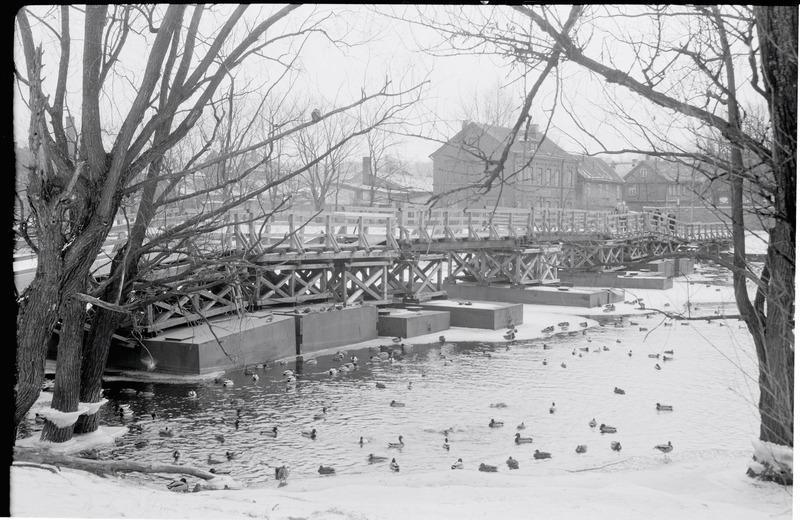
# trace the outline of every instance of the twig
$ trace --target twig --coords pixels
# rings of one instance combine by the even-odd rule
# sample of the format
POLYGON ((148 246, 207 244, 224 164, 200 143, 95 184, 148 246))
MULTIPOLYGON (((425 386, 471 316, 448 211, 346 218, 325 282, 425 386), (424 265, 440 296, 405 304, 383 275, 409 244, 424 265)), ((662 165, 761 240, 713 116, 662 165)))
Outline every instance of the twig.
POLYGON ((624 459, 622 460, 600 466, 599 466, 587 468, 576 470, 564 470, 571 473, 590 471, 600 469, 601 469, 625 462, 629 460, 630 459, 624 459))

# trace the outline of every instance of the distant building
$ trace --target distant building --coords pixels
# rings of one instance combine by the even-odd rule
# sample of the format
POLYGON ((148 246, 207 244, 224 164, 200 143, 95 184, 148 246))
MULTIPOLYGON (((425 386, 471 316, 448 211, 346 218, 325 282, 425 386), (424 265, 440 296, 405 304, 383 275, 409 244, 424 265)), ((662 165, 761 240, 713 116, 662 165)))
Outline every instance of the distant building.
POLYGON ((439 206, 468 207, 499 204, 499 206, 529 208, 576 208, 577 159, 539 132, 538 125, 532 125, 527 133, 522 128, 513 143, 502 172, 504 182, 495 182, 490 193, 482 194, 480 185, 494 166, 493 161, 498 161, 511 133, 509 128, 464 121, 460 131, 429 156, 433 161, 433 193, 443 196, 439 206))
POLYGON ((717 204, 720 198, 718 186, 712 186, 704 175, 688 165, 656 159, 652 161, 639 161, 623 178, 625 183, 624 188, 623 199, 630 210, 641 211, 647 207, 655 208, 689 206, 702 206, 709 203, 717 204))
POLYGON ((403 183, 397 182, 389 177, 401 178, 409 176, 407 172, 385 172, 381 175, 375 175, 372 171, 372 162, 370 157, 362 157, 361 173, 348 175, 337 184, 336 204, 340 207, 345 205, 364 206, 395 207, 423 204, 431 197, 430 191, 408 186, 403 183))
POLYGON ((576 208, 591 210, 612 210, 618 207, 622 200, 622 190, 624 182, 620 176, 616 174, 613 168, 600 158, 585 156, 576 156, 578 160, 576 191, 576 208))

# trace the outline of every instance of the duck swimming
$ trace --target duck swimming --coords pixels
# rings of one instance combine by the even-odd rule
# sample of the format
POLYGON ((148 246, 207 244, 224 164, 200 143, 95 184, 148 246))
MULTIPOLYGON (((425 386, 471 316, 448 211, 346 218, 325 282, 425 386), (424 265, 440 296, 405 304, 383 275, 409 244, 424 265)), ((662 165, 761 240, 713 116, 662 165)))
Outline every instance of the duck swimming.
POLYGON ((393 407, 405 407, 405 404, 401 402, 393 400, 390 402, 390 406, 393 407))
POLYGON ((221 434, 216 434, 214 437, 218 442, 223 443, 225 442, 225 439, 223 435, 221 434))
POLYGON ((497 472, 497 467, 495 466, 487 465, 483 463, 481 463, 479 467, 479 471, 484 472, 497 472))
POLYGON ((450 447, 449 440, 446 436, 443 446, 443 448, 449 451, 450 447))
POLYGON ((524 421, 517 426, 517 430, 522 430, 526 429, 526 424, 525 426, 524 421))
POLYGON ((597 425, 595 418, 593 418, 589 423, 590 428, 595 428, 597 425))
POLYGON ((654 368, 657 370, 661 370, 661 367, 657 362, 654 368))
POLYGON ((223 464, 225 461, 221 459, 215 458, 213 455, 209 454, 207 459, 207 463, 213 465, 219 464, 223 464))
POLYGON ((628 355, 630 357, 632 357, 632 350, 629 350, 628 355))
POLYGON ((323 407, 322 409, 322 413, 320 414, 315 414, 313 417, 314 420, 320 420, 325 418, 327 412, 326 411, 326 407, 323 407))
POLYGON ((493 418, 490 420, 489 427, 494 428, 502 427, 504 424, 503 422, 497 421, 496 422, 493 418))
POLYGON ((519 469, 519 462, 512 457, 510 455, 509 457, 506 461, 507 466, 511 469, 519 469))
POLYGON ((556 410, 556 407, 554 401, 549 409, 549 412, 550 414, 554 414, 556 410))
POLYGON ((261 433, 264 435, 265 435, 273 437, 277 437, 278 435, 278 430, 277 426, 274 426, 271 430, 264 432, 261 433))
POLYGON ((548 452, 540 452, 539 450, 535 450, 533 457, 538 460, 543 459, 551 458, 551 454, 548 452))
POLYGON ((673 411, 673 406, 671 405, 663 405, 657 402, 656 407, 657 411, 673 411))
POLYGON ((587 450, 587 446, 585 445, 578 445, 575 450, 578 454, 586 453, 587 450))
POLYGON ((649 359, 650 358, 654 358, 658 359, 660 356, 661 355, 657 353, 655 354, 648 354, 649 359))
POLYGON ((566 368, 567 366, 565 362, 562 362, 561 365, 562 368, 566 368))
POLYGON ((284 465, 275 468, 275 479, 280 481, 279 487, 285 486, 288 478, 289 473, 288 468, 284 465))
POLYGON ((530 437, 521 437, 521 433, 516 433, 515 436, 515 443, 518 444, 528 443, 532 443, 533 439, 530 437))
POLYGON ((390 463, 390 470, 394 472, 399 472, 400 468, 399 469, 399 465, 396 461, 394 457, 390 463))
POLYGON ((490 408, 506 408, 507 406, 506 404, 502 402, 497 402, 499 403, 494 403, 490 404, 490 408))
POLYGON ((385 389, 386 387, 386 385, 382 383, 378 382, 377 384, 376 382, 376 388, 381 389, 385 389))
POLYGON ((371 463, 382 462, 386 461, 388 457, 381 456, 377 456, 371 453, 370 453, 367 460, 371 463))
POLYGON ((186 478, 183 477, 178 480, 173 481, 169 483, 166 487, 171 491, 176 492, 188 492, 189 488, 186 478))
POLYGON ((301 432, 301 435, 308 438, 311 438, 312 440, 316 439, 317 433, 316 429, 312 429, 309 433, 309 431, 305 431, 301 432))
POLYGON ((443 336, 439 336, 439 342, 442 344, 446 342, 446 340, 445 336, 441 335, 443 336))
POLYGON ((614 387, 614 393, 617 394, 621 395, 625 395, 625 391, 622 389, 618 387, 614 387))
POLYGON ((617 452, 621 451, 621 443, 617 441, 612 441, 610 446, 613 451, 617 451, 617 452))
POLYGON ((195 399, 197 398, 197 394, 195 390, 190 390, 189 392, 188 390, 187 397, 190 399, 195 399))
POLYGON ((326 467, 322 465, 321 464, 317 472, 321 475, 328 475, 335 474, 335 471, 333 467, 326 467))
POLYGON ((456 463, 454 463, 451 467, 452 470, 459 469, 463 469, 463 462, 461 458, 459 458, 456 463))
POLYGON ((222 381, 223 388, 224 387, 230 387, 234 386, 234 385, 233 381, 229 379, 226 379, 222 381))
POLYGON ((173 437, 174 433, 172 429, 168 426, 163 429, 159 430, 159 436, 164 437, 173 437))
POLYGON ((660 451, 665 455, 665 459, 666 459, 666 455, 672 451, 673 447, 670 440, 669 440, 667 444, 661 444, 654 446, 654 449, 656 449, 660 451))
POLYGON ((389 448, 402 449, 404 446, 403 437, 401 434, 398 438, 399 442, 395 443, 390 442, 388 445, 389 448))
POLYGON ((607 433, 617 433, 617 429, 614 427, 609 425, 601 424, 600 427, 600 432, 604 434, 607 433))
POLYGON ((548 363, 546 359, 545 358, 542 362, 542 364, 546 366, 548 363))

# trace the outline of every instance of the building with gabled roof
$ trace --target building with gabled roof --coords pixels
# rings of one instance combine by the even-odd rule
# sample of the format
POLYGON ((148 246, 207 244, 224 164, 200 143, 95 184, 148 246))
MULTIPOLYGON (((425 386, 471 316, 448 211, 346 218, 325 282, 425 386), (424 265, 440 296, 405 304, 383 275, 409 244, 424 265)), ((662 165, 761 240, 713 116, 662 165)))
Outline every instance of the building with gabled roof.
POLYGON ((611 210, 617 208, 622 200, 622 188, 625 183, 609 164, 597 157, 582 155, 576 157, 578 161, 576 189, 576 207, 581 209, 594 210, 611 210))
POLYGON ((471 207, 497 204, 504 207, 547 208, 576 208, 576 195, 577 159, 541 133, 537 125, 531 125, 529 129, 522 128, 512 144, 501 174, 502 179, 495 182, 491 190, 485 194, 482 185, 487 177, 487 173, 493 169, 510 137, 511 129, 498 126, 465 121, 460 131, 429 156, 433 162, 433 193, 442 197, 438 206, 471 207))
POLYGON ((717 204, 719 200, 719 194, 716 186, 712 187, 705 176, 689 165, 678 162, 667 161, 657 159, 650 161, 639 161, 623 178, 625 183, 623 199, 630 210, 641 211, 646 207, 701 206, 705 203, 717 204))

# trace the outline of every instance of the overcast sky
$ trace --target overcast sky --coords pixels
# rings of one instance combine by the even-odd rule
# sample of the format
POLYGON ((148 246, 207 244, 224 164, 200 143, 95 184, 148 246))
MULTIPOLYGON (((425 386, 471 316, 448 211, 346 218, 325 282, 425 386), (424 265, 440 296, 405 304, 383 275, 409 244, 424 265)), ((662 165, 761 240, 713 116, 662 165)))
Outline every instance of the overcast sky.
MULTIPOLYGON (((535 72, 524 78, 506 62, 492 56, 469 54, 450 56, 434 55, 424 50, 442 42, 441 33, 387 16, 416 18, 416 8, 404 6, 320 6, 306 5, 292 13, 286 25, 310 19, 322 20, 331 37, 345 39, 350 45, 333 45, 324 37, 312 37, 305 43, 297 63, 300 68, 292 88, 293 93, 329 103, 345 103, 359 96, 362 86, 376 86, 388 75, 396 85, 408 85, 425 79, 429 81, 422 100, 409 116, 406 131, 428 136, 434 140, 406 137, 398 149, 408 160, 425 160, 439 145, 435 140, 446 139, 458 130, 469 106, 503 84, 502 93, 519 107, 525 91, 535 78, 535 72)), ((610 148, 626 148, 643 142, 603 108, 609 106, 605 91, 613 91, 628 113, 641 115, 643 122, 655 126, 673 125, 671 116, 621 89, 609 89, 606 84, 572 63, 562 66, 562 81, 549 135, 565 149, 576 152, 585 147, 592 152, 600 151, 598 144, 577 126, 566 110, 565 105, 587 130, 610 148)), ((626 61, 625 50, 615 41, 614 34, 636 28, 635 22, 598 17, 585 30, 593 32, 587 54, 614 53, 620 64, 626 61)), ((132 96, 131 84, 137 84, 136 69, 141 70, 147 46, 141 41, 132 41, 120 66, 121 70, 130 72, 130 79, 116 79, 111 86, 110 99, 132 96)), ((454 16, 491 13, 497 19, 514 15, 508 7, 473 7, 464 9, 452 6, 426 6, 426 13, 444 22, 453 20, 454 16)), ((76 108, 79 104, 80 84, 78 68, 82 43, 82 21, 75 11, 72 27, 73 66, 68 87, 68 99, 76 108)), ((554 100, 556 82, 552 79, 545 83, 533 106, 533 122, 544 126, 554 100)), ((28 114, 15 91, 15 130, 19 137, 27 132, 28 114)), ((256 21, 276 10, 276 6, 251 6, 247 18, 256 21)), ((44 35, 45 54, 57 57, 57 42, 52 35, 44 35)), ((272 69, 265 63, 262 68, 252 67, 245 72, 256 78, 266 77, 272 69)), ((45 68, 48 81, 54 78, 56 62, 45 68)), ((21 60, 20 43, 16 37, 15 60, 21 60)), ((210 36, 218 26, 211 24, 204 28, 210 36)), ((681 27, 672 35, 679 41, 681 27)), ((114 113, 104 113, 104 118, 116 118, 114 113)), ((565 14, 568 5, 559 9, 565 14)))

